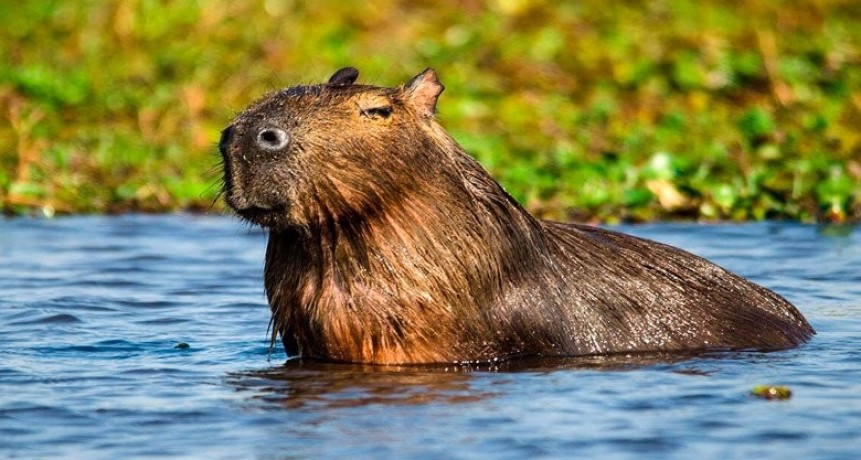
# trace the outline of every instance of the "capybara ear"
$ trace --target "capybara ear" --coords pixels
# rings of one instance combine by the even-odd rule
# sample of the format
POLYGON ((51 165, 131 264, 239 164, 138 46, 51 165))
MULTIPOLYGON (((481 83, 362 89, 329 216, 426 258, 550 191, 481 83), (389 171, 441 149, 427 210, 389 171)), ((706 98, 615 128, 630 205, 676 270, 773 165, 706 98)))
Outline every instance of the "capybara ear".
POLYGON ((347 86, 353 84, 356 80, 359 74, 358 68, 350 67, 346 67, 338 70, 332 76, 328 81, 327 85, 338 86, 347 86))
POLYGON ((406 85, 407 98, 413 107, 423 116, 430 117, 435 114, 437 101, 438 98, 445 88, 438 79, 436 72, 432 69, 428 68, 410 80, 406 85))

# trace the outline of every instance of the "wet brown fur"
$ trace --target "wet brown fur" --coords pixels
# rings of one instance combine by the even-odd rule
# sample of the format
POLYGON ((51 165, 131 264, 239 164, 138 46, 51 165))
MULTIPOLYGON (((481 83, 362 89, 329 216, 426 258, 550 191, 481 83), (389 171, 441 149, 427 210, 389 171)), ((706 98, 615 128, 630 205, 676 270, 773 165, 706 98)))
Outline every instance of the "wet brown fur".
POLYGON ((749 349, 772 350, 788 348, 806 341, 814 332, 798 310, 779 295, 732 274, 699 257, 670 246, 590 226, 537 220, 527 213, 443 129, 434 117, 437 98, 443 89, 431 69, 401 87, 387 88, 353 84, 358 72, 349 68, 337 72, 327 84, 295 87, 267 96, 238 116, 224 133, 220 146, 225 164, 225 198, 242 217, 270 229, 265 271, 265 284, 275 326, 288 354, 338 361, 388 364, 481 361, 524 355, 579 355, 635 352, 749 349), (281 149, 261 149, 260 135, 268 127, 278 128, 290 139, 281 149))

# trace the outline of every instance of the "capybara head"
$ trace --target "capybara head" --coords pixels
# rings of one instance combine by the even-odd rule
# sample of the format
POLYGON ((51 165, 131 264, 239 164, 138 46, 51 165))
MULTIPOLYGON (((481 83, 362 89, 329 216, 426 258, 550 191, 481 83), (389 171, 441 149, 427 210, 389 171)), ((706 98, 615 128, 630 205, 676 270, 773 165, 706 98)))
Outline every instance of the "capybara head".
POLYGON ((382 203, 394 201, 422 175, 435 173, 433 150, 422 145, 432 143, 428 122, 434 114, 437 98, 444 89, 433 70, 428 69, 401 87, 385 88, 354 84, 359 72, 353 68, 344 68, 335 73, 326 84, 294 87, 269 95, 242 113, 222 134, 220 146, 225 168, 225 196, 228 204, 242 216, 255 223, 272 228, 313 225, 324 216, 340 220, 350 214, 373 214, 382 203))

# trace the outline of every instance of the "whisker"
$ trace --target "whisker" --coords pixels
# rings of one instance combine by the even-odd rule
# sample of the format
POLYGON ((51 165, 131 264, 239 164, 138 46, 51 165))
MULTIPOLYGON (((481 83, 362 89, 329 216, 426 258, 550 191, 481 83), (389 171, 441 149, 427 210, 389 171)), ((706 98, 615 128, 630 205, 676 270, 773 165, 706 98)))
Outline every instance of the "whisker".
POLYGON ((211 202, 207 210, 207 212, 212 211, 224 194, 224 190, 220 188, 216 193, 211 202))

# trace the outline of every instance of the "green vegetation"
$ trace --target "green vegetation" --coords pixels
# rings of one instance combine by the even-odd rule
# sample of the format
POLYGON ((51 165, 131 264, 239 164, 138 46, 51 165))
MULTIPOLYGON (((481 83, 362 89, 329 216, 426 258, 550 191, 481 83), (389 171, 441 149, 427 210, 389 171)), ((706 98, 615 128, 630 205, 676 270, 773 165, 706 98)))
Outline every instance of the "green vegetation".
POLYGON ((752 388, 751 395, 762 399, 773 400, 787 400, 791 398, 792 392, 790 388, 785 386, 759 385, 752 388))
POLYGON ((436 67, 447 89, 440 103, 440 118, 449 131, 534 213, 558 219, 647 220, 656 218, 858 220, 861 214, 861 4, 853 0, 580 2, 510 0, 451 2, 230 1, 226 0, 4 1, 0 6, 0 100, 0 207, 7 213, 159 211, 210 208, 218 191, 220 174, 216 144, 220 130, 236 112, 269 90, 300 83, 320 82, 344 64, 361 68, 361 81, 384 85, 398 85, 427 66, 436 67))

